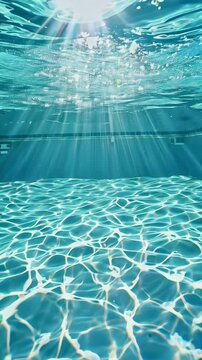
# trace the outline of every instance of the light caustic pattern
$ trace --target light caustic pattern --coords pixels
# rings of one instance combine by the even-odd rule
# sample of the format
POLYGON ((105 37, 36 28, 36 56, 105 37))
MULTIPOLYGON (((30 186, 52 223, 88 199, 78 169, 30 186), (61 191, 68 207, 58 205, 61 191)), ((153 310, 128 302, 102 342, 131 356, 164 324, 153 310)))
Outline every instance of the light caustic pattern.
POLYGON ((201 270, 200 266, 202 225, 201 214, 202 181, 183 177, 170 178, 140 178, 124 180, 66 180, 56 179, 47 181, 4 183, 0 185, 1 210, 0 282, 0 359, 111 359, 178 360, 198 359, 202 357, 200 324, 202 320, 201 312, 201 270))

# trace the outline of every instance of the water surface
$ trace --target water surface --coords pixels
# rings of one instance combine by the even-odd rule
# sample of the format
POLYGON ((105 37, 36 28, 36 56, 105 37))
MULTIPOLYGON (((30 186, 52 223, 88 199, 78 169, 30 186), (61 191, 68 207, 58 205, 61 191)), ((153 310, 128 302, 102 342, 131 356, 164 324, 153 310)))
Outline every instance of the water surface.
POLYGON ((67 17, 60 13, 55 13, 50 1, 40 0, 21 0, 15 1, 5 0, 0 2, 0 94, 1 100, 0 109, 7 111, 19 109, 24 110, 32 108, 42 109, 55 108, 50 113, 62 114, 74 112, 100 110, 114 112, 122 110, 131 112, 135 109, 167 108, 185 106, 195 109, 201 109, 202 105, 201 90, 201 70, 202 65, 201 46, 201 36, 202 6, 201 1, 195 0, 149 0, 135 1, 128 8, 116 15, 104 20, 104 24, 84 25, 72 24, 67 17))

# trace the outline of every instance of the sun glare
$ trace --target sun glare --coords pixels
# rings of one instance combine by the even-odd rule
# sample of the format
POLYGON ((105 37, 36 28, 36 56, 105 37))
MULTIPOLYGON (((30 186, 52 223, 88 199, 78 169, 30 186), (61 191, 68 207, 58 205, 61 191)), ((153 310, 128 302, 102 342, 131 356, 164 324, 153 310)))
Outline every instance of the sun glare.
POLYGON ((85 23, 101 21, 105 18, 119 12, 132 3, 134 0, 125 1, 121 0, 52 0, 54 7, 64 15, 66 15, 68 19, 72 19, 76 22, 81 23, 85 23))

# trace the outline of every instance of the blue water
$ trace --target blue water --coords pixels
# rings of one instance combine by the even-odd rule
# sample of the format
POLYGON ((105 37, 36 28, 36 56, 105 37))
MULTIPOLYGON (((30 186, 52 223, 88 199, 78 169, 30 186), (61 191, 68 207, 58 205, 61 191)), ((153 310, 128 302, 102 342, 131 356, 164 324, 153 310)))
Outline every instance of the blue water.
MULTIPOLYGON (((69 22, 69 16, 53 10, 53 3, 60 0, 20 0, 16 1, 8 0, 0 0, 0 79, 1 83, 0 94, 1 98, 0 109, 6 112, 13 110, 50 110, 48 118, 54 117, 53 122, 71 122, 70 111, 86 112, 89 119, 89 111, 97 110, 106 112, 127 111, 132 112, 136 109, 169 108, 187 105, 193 109, 201 110, 202 106, 201 91, 201 69, 202 65, 201 36, 202 5, 200 0, 150 0, 142 1, 122 0, 116 1, 115 11, 118 15, 104 19, 104 24, 77 24, 69 22), (129 6, 125 11, 119 12, 125 5, 129 6)), ((30 122, 30 115, 25 121, 30 122)))
POLYGON ((202 270, 201 261, 202 239, 202 129, 201 121, 202 99, 202 31, 202 2, 197 0, 0 0, 0 360, 202 360, 202 270))
POLYGON ((202 232, 201 209, 202 184, 200 180, 183 177, 171 177, 169 178, 141 178, 113 180, 67 180, 63 179, 45 180, 30 183, 24 182, 1 183, 0 187, 1 213, 2 211, 1 232, 0 267, 1 271, 0 332, 1 343, 0 352, 0 359, 86 359, 90 360, 107 359, 142 359, 146 360, 175 359, 191 360, 200 359, 202 355, 201 328, 201 236, 202 232))

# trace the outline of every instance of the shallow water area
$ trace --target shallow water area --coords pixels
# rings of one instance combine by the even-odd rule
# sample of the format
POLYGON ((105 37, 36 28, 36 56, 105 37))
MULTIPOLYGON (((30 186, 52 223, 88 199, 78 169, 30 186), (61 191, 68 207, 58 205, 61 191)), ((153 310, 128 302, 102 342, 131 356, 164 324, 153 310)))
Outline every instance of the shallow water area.
POLYGON ((201 282, 200 271, 202 226, 201 213, 202 180, 178 176, 167 178, 141 178, 106 180, 89 180, 63 179, 41 180, 34 182, 0 183, 1 228, 0 263, 1 274, 0 285, 0 336, 1 340, 0 359, 87 359, 91 360, 106 359, 139 359, 150 360, 165 359, 200 359, 202 355, 201 344, 201 282))

